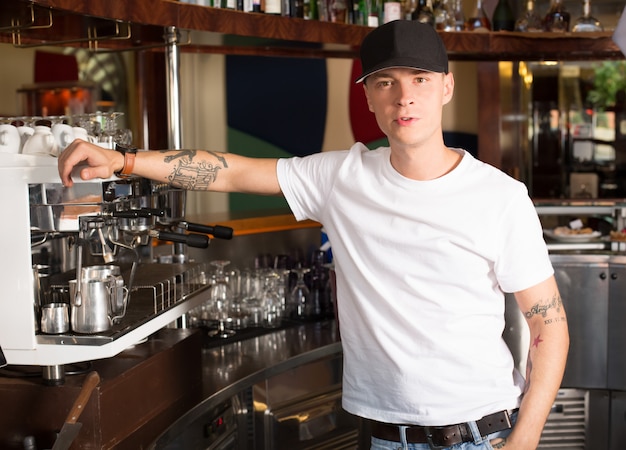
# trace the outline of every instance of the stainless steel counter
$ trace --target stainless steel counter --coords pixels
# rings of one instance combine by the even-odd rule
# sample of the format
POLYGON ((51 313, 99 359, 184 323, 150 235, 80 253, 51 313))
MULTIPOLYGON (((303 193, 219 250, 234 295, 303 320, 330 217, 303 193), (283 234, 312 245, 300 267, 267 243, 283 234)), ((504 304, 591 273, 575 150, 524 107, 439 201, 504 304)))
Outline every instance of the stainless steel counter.
POLYGON ((342 352, 339 340, 335 320, 294 325, 251 338, 223 345, 210 345, 203 349, 203 381, 205 401, 218 401, 248 386, 275 374, 320 358, 342 352))
POLYGON ((171 441, 184 434, 197 423, 206 421, 206 416, 236 395, 258 383, 284 372, 324 358, 340 355, 342 351, 335 320, 296 324, 255 336, 232 342, 219 343, 214 340, 206 341, 202 353, 203 400, 196 406, 169 427, 153 444, 151 448, 168 448, 171 441))

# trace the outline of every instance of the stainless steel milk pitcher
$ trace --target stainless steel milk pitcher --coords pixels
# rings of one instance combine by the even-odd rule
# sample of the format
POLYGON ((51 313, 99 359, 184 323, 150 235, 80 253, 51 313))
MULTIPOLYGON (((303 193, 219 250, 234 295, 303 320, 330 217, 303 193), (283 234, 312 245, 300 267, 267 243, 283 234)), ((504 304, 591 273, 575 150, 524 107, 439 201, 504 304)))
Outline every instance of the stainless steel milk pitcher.
POLYGON ((123 284, 123 280, 119 273, 119 266, 91 266, 83 268, 81 272, 80 301, 76 301, 77 280, 70 280, 70 298, 72 302, 71 315, 71 325, 73 332, 91 334, 107 331, 119 320, 124 317, 128 298, 128 290, 123 284))

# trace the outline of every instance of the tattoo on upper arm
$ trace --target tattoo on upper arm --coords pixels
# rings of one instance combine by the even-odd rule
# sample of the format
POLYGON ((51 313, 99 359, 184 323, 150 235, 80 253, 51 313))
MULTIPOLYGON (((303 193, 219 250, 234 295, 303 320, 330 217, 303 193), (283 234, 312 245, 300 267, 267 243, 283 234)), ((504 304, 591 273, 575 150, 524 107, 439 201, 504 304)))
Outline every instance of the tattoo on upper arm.
POLYGON ((546 301, 541 301, 532 306, 529 311, 524 312, 526 318, 530 319, 540 314, 545 320, 545 324, 555 322, 562 320, 566 320, 564 316, 553 318, 546 318, 549 311, 553 308, 559 314, 563 309, 563 304, 560 295, 554 294, 552 298, 546 301))
POLYGON ((207 152, 218 160, 217 164, 205 160, 193 161, 198 154, 198 150, 181 150, 175 153, 169 154, 164 158, 164 162, 169 163, 179 160, 168 177, 169 182, 174 186, 189 190, 208 190, 211 184, 215 182, 219 170, 228 167, 226 159, 221 155, 214 152, 207 152))

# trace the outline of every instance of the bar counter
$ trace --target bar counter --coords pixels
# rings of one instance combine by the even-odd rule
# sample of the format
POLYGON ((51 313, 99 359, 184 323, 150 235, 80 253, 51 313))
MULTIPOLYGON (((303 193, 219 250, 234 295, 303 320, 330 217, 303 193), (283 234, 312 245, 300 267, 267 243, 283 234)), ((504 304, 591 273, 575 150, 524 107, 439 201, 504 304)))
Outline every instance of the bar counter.
POLYGON ((82 427, 70 449, 110 449, 167 448, 165 442, 187 430, 197 418, 203 418, 215 405, 219 405, 241 391, 282 372, 331 356, 340 357, 342 351, 334 320, 308 323, 287 323, 275 330, 247 329, 228 339, 208 338, 206 329, 187 329, 163 328, 143 342, 131 347, 114 357, 75 365, 78 373, 68 374, 62 386, 46 386, 40 375, 41 369, 37 367, 10 366, 0 370, 0 401, 4 407, 0 409, 0 448, 22 450, 24 437, 33 436, 38 448, 51 448, 56 435, 78 394, 88 372, 94 370, 100 374, 101 382, 92 395, 80 417, 82 427))
POLYGON ((266 332, 259 335, 220 345, 219 340, 212 338, 203 345, 203 382, 205 401, 219 401, 226 396, 260 380, 268 378, 275 374, 320 358, 341 352, 341 345, 339 341, 335 321, 322 321, 299 324, 288 324, 279 329, 266 332))
POLYGON ((290 370, 328 357, 341 355, 342 349, 335 320, 317 322, 303 323, 288 323, 275 330, 242 330, 240 336, 231 337, 221 341, 217 338, 208 338, 203 330, 202 371, 203 398, 200 403, 178 419, 149 448, 166 448, 168 442, 184 433, 189 427, 218 406, 240 392, 258 383, 290 370))

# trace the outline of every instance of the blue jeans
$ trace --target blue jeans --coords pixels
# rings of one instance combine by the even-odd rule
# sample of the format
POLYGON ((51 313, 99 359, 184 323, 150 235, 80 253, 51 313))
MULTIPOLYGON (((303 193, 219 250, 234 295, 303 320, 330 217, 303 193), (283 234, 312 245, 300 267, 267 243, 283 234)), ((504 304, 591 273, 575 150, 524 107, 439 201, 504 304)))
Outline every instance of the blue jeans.
MULTIPOLYGON (((483 438, 480 434, 476 426, 475 422, 469 422, 470 427, 475 438, 474 442, 466 442, 446 448, 452 450, 494 450, 489 441, 498 438, 505 438, 511 433, 512 428, 491 434, 483 438)), ((429 444, 425 443, 406 443, 405 427, 399 427, 401 441, 396 442, 381 439, 374 437, 371 438, 371 450, 430 450, 429 444)), ((517 411, 510 416, 510 418, 513 425, 517 417, 517 411)))

